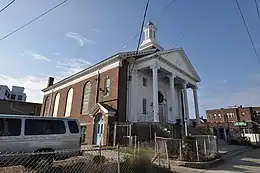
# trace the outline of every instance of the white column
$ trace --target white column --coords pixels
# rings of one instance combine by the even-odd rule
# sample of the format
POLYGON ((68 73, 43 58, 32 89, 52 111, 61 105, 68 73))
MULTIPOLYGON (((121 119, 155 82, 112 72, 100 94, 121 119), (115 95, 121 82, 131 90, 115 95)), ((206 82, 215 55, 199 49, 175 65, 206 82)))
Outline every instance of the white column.
POLYGON ((139 101, 141 100, 139 96, 138 95, 139 81, 138 74, 138 70, 134 69, 136 70, 133 70, 132 81, 133 79, 133 94, 132 92, 133 98, 132 96, 133 106, 131 108, 133 112, 134 115, 133 118, 136 123, 139 119, 140 117, 140 110, 139 105, 143 104, 139 101))
POLYGON ((193 87, 192 90, 193 90, 194 102, 195 113, 196 119, 196 123, 197 125, 200 124, 199 110, 198 105, 197 91, 197 87, 193 87))
POLYGON ((174 80, 176 76, 172 75, 171 77, 170 75, 170 88, 171 98, 171 102, 170 106, 171 104, 171 110, 169 115, 168 113, 168 119, 173 122, 175 123, 176 121, 176 117, 177 111, 176 111, 175 92, 174 80), (170 119, 169 117, 170 115, 170 119))
POLYGON ((159 115, 158 100, 158 71, 159 67, 156 65, 152 66, 151 65, 153 76, 153 112, 154 122, 159 122, 159 115))
POLYGON ((183 85, 183 89, 184 103, 184 111, 185 119, 187 120, 187 124, 190 125, 189 116, 188 100, 187 91, 187 85, 185 82, 183 85))

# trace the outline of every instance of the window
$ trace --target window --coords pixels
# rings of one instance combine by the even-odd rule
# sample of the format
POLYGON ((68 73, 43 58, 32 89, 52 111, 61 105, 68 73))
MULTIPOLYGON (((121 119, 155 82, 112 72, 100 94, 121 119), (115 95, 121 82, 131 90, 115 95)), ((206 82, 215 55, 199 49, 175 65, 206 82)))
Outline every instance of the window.
POLYGON ((22 95, 18 95, 18 100, 22 100, 23 96, 22 95))
POLYGON ((86 125, 82 126, 81 127, 81 142, 84 143, 85 143, 86 137, 86 129, 87 129, 86 125))
POLYGON ((7 118, 0 118, 0 136, 20 136, 21 132, 21 119, 7 118))
POLYGON ((53 117, 57 117, 58 113, 59 106, 60 94, 61 93, 57 93, 55 97, 54 105, 53 112, 53 117))
POLYGON ((109 77, 108 76, 105 80, 105 85, 104 94, 105 96, 109 95, 110 91, 110 82, 111 82, 109 77))
POLYGON ((221 117, 221 114, 218 114, 219 117, 221 117))
POLYGON ((143 114, 147 114, 147 100, 144 98, 143 97, 142 104, 142 112, 143 114))
POLYGON ((147 86, 147 79, 143 77, 143 86, 147 86))
POLYGON ((72 102, 73 96, 73 88, 70 88, 67 95, 66 107, 65 112, 65 117, 69 117, 71 113, 72 102))
POLYGON ((81 113, 83 114, 87 114, 89 109, 89 101, 91 90, 91 83, 89 82, 87 82, 84 87, 83 92, 82 104, 81 113))
POLYGON ((14 94, 12 94, 11 97, 12 100, 15 100, 16 95, 14 94))
POLYGON ((76 121, 68 121, 68 122, 70 133, 79 133, 79 129, 76 121))
POLYGON ((7 89, 5 92, 6 97, 7 96, 8 96, 9 93, 7 89))
POLYGON ((60 134, 64 134, 66 133, 66 129, 63 121, 61 120, 50 120, 32 119, 26 119, 25 122, 25 135, 45 135, 60 134))

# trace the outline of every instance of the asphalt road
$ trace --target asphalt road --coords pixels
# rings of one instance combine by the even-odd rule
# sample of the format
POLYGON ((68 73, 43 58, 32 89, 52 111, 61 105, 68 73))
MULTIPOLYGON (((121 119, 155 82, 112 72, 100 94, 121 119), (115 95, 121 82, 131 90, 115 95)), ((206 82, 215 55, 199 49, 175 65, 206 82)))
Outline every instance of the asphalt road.
POLYGON ((218 166, 209 170, 202 170, 187 168, 179 168, 177 167, 173 168, 176 172, 183 173, 228 173, 259 173, 260 171, 260 149, 253 149, 255 150, 251 150, 233 158, 218 166))

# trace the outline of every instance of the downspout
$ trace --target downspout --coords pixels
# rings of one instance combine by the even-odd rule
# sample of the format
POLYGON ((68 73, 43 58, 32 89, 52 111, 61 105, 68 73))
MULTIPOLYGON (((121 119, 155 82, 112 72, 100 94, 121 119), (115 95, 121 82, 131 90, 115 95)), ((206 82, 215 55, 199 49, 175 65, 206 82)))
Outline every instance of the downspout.
POLYGON ((53 90, 51 90, 51 94, 49 104, 48 113, 49 115, 48 116, 52 115, 51 114, 51 106, 53 94, 53 90))
POLYGON ((96 82, 96 97, 95 95, 96 99, 95 97, 95 103, 98 103, 99 99, 99 94, 100 80, 100 75, 99 70, 97 75, 96 82))

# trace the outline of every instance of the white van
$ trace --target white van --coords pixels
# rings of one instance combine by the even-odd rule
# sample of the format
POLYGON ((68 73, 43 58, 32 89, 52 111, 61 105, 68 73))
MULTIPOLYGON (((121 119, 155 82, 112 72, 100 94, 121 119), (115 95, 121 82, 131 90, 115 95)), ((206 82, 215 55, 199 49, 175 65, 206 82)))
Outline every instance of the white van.
POLYGON ((22 165, 26 166, 33 163, 33 164, 41 162, 46 165, 47 163, 52 164, 54 160, 66 159, 75 156, 80 155, 81 147, 81 134, 79 121, 77 119, 65 118, 40 117, 38 116, 10 115, 0 115, 0 166, 7 166, 22 165))

